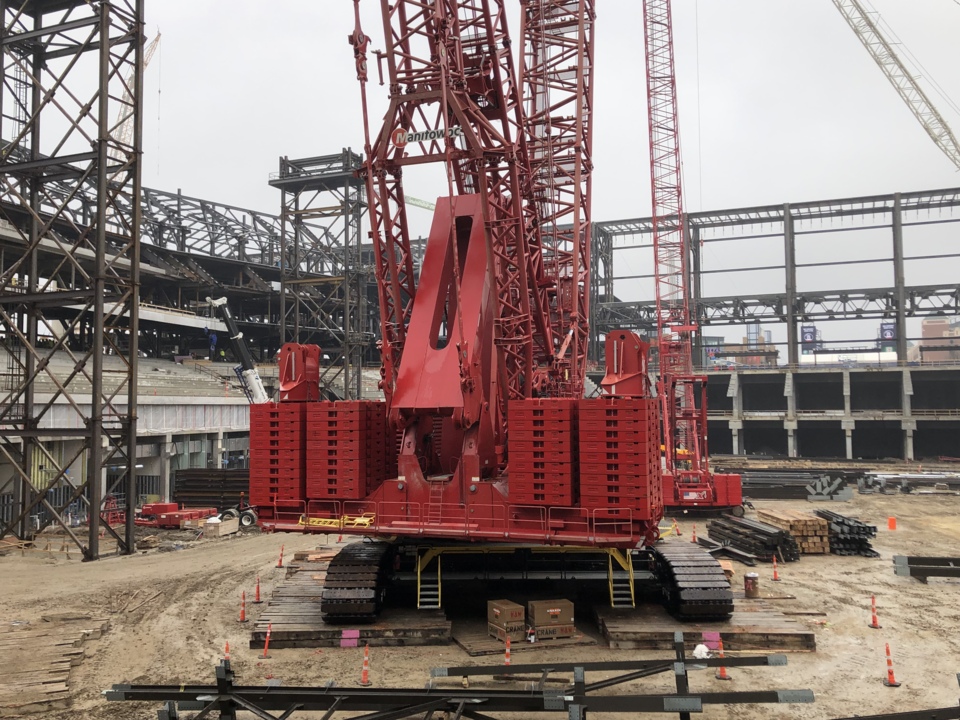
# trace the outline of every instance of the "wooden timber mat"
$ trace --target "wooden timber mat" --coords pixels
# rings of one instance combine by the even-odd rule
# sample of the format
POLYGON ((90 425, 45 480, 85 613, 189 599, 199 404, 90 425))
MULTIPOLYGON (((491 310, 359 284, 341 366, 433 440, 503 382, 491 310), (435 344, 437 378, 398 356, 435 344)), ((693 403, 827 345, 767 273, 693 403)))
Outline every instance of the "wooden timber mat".
MULTIPOLYGON (((504 641, 488 635, 486 619, 457 619, 453 621, 452 633, 453 641, 472 657, 491 655, 503 655, 505 651, 504 641)), ((524 651, 577 646, 594 646, 598 644, 598 639, 585 633, 578 627, 576 635, 564 638, 546 638, 533 643, 522 641, 511 642, 511 654, 524 651)))
POLYGON ((327 562, 302 561, 288 568, 286 579, 276 587, 266 606, 254 624, 251 632, 250 649, 263 649, 268 627, 272 625, 269 648, 314 647, 401 646, 450 644, 451 639, 451 624, 440 610, 418 610, 386 607, 376 622, 369 624, 329 624, 323 621, 320 610, 320 603, 327 562))
POLYGON ((50 622, 20 625, 6 624, 0 626, 0 655, 3 659, 3 671, 0 675, 0 717, 12 717, 66 708, 70 698, 69 675, 72 667, 80 664, 86 655, 82 645, 87 640, 99 638, 109 626, 109 621, 90 618, 86 616, 65 617, 50 616, 50 622))
POLYGON ((815 634, 797 614, 789 615, 779 610, 763 599, 737 599, 734 612, 728 621, 682 622, 670 616, 662 606, 651 604, 640 605, 636 608, 613 608, 597 605, 595 612, 600 629, 611 648, 671 650, 675 631, 682 631, 689 650, 702 643, 715 647, 717 638, 722 638, 725 651, 754 650, 788 652, 809 652, 817 650, 815 634))

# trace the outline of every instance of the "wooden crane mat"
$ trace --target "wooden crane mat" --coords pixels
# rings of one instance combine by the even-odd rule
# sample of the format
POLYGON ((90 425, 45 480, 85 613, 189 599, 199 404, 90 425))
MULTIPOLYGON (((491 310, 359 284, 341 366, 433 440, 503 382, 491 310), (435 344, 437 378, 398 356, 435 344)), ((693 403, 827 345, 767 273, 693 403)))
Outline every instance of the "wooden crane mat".
POLYGON ((36 625, 0 625, 0 655, 3 659, 3 671, 0 675, 0 717, 16 717, 29 713, 36 713, 65 708, 70 700, 69 675, 71 667, 79 665, 86 654, 80 646, 87 640, 99 638, 109 625, 108 621, 88 619, 84 622, 65 624, 55 622, 36 625))
POLYGON ((634 609, 624 608, 596 607, 595 611, 600 628, 611 648, 630 649, 672 649, 675 631, 683 632, 688 649, 692 650, 697 644, 715 645, 717 638, 722 638, 725 650, 732 651, 752 650, 802 652, 816 651, 815 633, 798 617, 788 616, 762 600, 737 600, 735 610, 730 619, 724 622, 681 622, 672 617, 661 606, 645 604, 634 609))
POLYGON ((320 603, 327 562, 303 562, 279 585, 256 621, 251 631, 250 648, 256 649, 263 648, 268 627, 272 623, 270 648, 315 647, 398 646, 431 645, 449 644, 451 638, 451 624, 440 610, 426 610, 385 608, 375 624, 328 624, 323 621, 320 610, 320 603))
MULTIPOLYGON (((452 635, 454 642, 472 657, 491 655, 504 655, 505 645, 504 641, 488 635, 486 619, 474 620, 459 618, 453 622, 452 635)), ((577 635, 564 638, 550 638, 531 643, 523 641, 511 642, 511 654, 524 651, 577 646, 596 646, 599 640, 581 632, 578 627, 577 635)))

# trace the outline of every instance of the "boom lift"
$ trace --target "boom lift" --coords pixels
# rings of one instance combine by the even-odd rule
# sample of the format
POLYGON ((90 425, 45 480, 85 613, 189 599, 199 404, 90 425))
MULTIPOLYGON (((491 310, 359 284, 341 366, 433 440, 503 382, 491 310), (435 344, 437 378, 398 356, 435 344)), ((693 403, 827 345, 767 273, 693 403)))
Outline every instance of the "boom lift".
POLYGON ((251 404, 258 404, 267 403, 270 399, 259 376, 255 363, 243 339, 243 333, 239 330, 227 304, 227 297, 215 299, 208 297, 206 299, 209 305, 220 313, 222 319, 227 327, 232 348, 239 364, 235 369, 236 374, 247 397, 251 404))
POLYGON ((583 399, 588 326, 593 28, 593 0, 541 0, 523 3, 522 54, 517 76, 503 0, 460 0, 441 3, 401 0, 381 5, 390 101, 382 127, 371 134, 366 95, 369 38, 360 26, 359 0, 355 0, 356 26, 350 37, 360 83, 366 136, 363 178, 366 182, 381 313, 383 402, 285 402, 251 408, 251 459, 287 452, 293 459, 250 475, 265 529, 363 534, 377 541, 347 545, 329 564, 321 609, 329 619, 373 620, 388 588, 414 587, 419 608, 442 605, 441 579, 493 580, 543 579, 601 582, 614 605, 633 605, 637 581, 656 582, 674 613, 689 617, 726 617, 732 610, 732 594, 718 563, 695 544, 654 546, 662 513, 659 407, 647 377, 647 343, 623 330, 606 337, 607 365, 603 397, 583 399), (426 163, 441 164, 447 176, 448 196, 439 198, 418 276, 414 273, 403 183, 405 168, 426 163), (301 476, 291 475, 300 457, 301 476))
POLYGON ((656 288, 657 340, 659 351, 658 393, 661 400, 664 447, 664 502, 669 509, 730 509, 739 515, 743 514, 741 476, 715 474, 710 470, 707 440, 707 377, 693 372, 691 335, 699 330, 690 312, 689 276, 687 262, 689 254, 683 202, 671 8, 671 0, 643 0, 645 36, 648 117, 656 288))

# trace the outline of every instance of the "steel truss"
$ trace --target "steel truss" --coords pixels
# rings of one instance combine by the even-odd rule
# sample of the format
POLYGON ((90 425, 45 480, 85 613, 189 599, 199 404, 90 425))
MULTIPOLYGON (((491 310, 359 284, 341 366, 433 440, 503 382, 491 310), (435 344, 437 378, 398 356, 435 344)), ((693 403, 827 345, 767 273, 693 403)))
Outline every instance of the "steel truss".
POLYGON ((281 337, 284 342, 325 344, 331 336, 340 341, 339 357, 333 359, 334 371, 323 374, 323 383, 341 398, 360 398, 362 390, 361 375, 364 351, 374 338, 367 325, 367 290, 372 269, 364 262, 361 235, 361 220, 366 209, 365 184, 357 178, 356 171, 362 167, 363 158, 346 148, 341 154, 294 160, 282 157, 278 174, 269 183, 281 191, 281 337))
MULTIPOLYGON (((447 712, 447 717, 489 719, 500 713, 560 713, 573 720, 585 720, 589 712, 626 713, 675 713, 683 720, 688 720, 692 712, 702 712, 706 705, 758 703, 813 703, 814 697, 810 690, 761 690, 715 693, 691 692, 682 632, 675 633, 673 659, 589 663, 553 663, 538 665, 436 668, 426 689, 383 689, 337 688, 333 683, 320 687, 238 687, 229 660, 223 660, 216 669, 215 686, 187 685, 155 686, 114 685, 106 694, 107 701, 166 702, 160 713, 161 720, 177 720, 183 711, 198 711, 197 720, 216 710, 224 720, 236 720, 238 712, 247 711, 264 720, 286 719, 298 712, 327 711, 327 718, 333 713, 361 713, 350 717, 367 720, 382 720, 414 717, 433 718, 447 712), (435 677, 501 676, 518 675, 533 672, 540 680, 532 690, 451 689, 435 687, 435 677), (676 693, 655 694, 599 694, 601 689, 671 671, 675 675, 676 693), (565 687, 545 688, 550 673, 573 673, 573 683, 565 687), (616 677, 587 684, 587 672, 625 672, 616 677)), ((777 656, 712 659, 694 661, 708 667, 786 666, 786 656, 777 656)))
MULTIPOLYGON (((898 323, 898 352, 905 361, 906 349, 905 318, 910 317, 946 316, 960 314, 960 285, 906 285, 904 278, 904 261, 912 259, 938 259, 959 257, 956 253, 918 256, 908 254, 903 230, 915 226, 960 222, 960 188, 747 208, 687 214, 687 226, 691 241, 688 248, 694 318, 699 325, 781 321, 789 326, 791 364, 798 361, 797 325, 801 322, 841 319, 893 319, 898 323), (876 229, 888 229, 891 237, 891 256, 887 259, 894 264, 894 284, 889 287, 805 292, 797 288, 797 269, 814 265, 796 263, 795 250, 797 237, 831 232, 876 229), (731 270, 710 270, 703 267, 701 246, 709 243, 764 238, 783 244, 783 262, 769 266, 731 270), (744 270, 783 270, 787 279, 783 292, 755 294, 746 290, 735 296, 702 296, 700 279, 706 274, 736 272, 744 270)), ((656 327, 657 311, 654 301, 620 301, 614 294, 614 281, 655 277, 652 265, 647 274, 624 276, 613 271, 617 252, 652 245, 653 218, 593 223, 594 276, 601 298, 591 309, 595 338, 618 327, 651 331, 656 327)), ((829 261, 821 265, 841 265, 846 263, 829 261)))
POLYGON ((86 560, 98 559, 101 530, 115 538, 121 552, 134 552, 134 523, 140 236, 140 163, 142 136, 143 0, 68 1, 0 0, 2 63, 0 86, 0 135, 7 139, 0 154, 0 222, 5 236, 14 236, 24 252, 0 269, 0 318, 7 369, 0 406, 0 454, 12 468, 12 477, 0 483, 0 495, 13 494, 12 513, 0 526, 0 538, 11 535, 25 541, 54 523, 80 547, 86 560), (126 495, 126 520, 122 534, 101 519, 104 503, 115 490, 126 495), (89 519, 86 539, 68 522, 67 509, 79 506, 89 519), (76 415, 70 427, 53 425, 53 407, 69 403, 76 415), (47 397, 34 392, 37 377, 48 377, 58 389, 47 397), (57 484, 71 489, 64 502, 50 503, 46 491, 57 484), (118 357, 121 365, 104 380, 104 353, 118 357), (130 117, 133 125, 132 144, 123 140, 123 124, 130 117), (66 453, 53 454, 46 441, 65 441, 66 453), (67 366, 49 361, 53 351, 70 359, 67 366), (111 480, 106 494, 101 493, 104 478, 111 480))

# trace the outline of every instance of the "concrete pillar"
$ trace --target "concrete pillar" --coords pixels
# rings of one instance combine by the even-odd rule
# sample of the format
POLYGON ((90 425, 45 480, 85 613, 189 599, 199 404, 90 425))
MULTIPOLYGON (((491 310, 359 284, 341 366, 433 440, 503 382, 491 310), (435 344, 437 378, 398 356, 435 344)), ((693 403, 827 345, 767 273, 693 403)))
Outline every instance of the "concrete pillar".
POLYGON ((842 422, 842 428, 845 432, 846 446, 846 459, 851 460, 853 459, 853 447, 852 434, 855 428, 855 423, 853 419, 844 419, 842 422))
POLYGON ((793 458, 798 457, 796 437, 797 424, 797 420, 784 420, 784 426, 787 431, 787 443, 788 457, 793 458))
POLYGON ((165 434, 160 447, 160 456, 161 462, 160 467, 161 485, 160 492, 162 501, 170 502, 172 497, 171 478, 171 458, 173 454, 173 434, 165 434))
POLYGON ((910 461, 915 460, 914 445, 914 434, 916 430, 916 421, 912 419, 905 419, 901 421, 901 426, 904 432, 904 450, 903 455, 904 459, 910 461))
POLYGON ((847 419, 852 419, 851 392, 851 387, 850 372, 847 370, 843 370, 842 375, 844 403, 844 414, 847 419))
POLYGON ((734 455, 741 455, 745 454, 741 433, 743 426, 742 420, 731 420, 729 423, 729 427, 731 431, 732 439, 732 450, 734 455))
POLYGON ((224 433, 222 429, 217 431, 214 447, 214 455, 212 467, 219 469, 223 468, 225 455, 224 438, 224 433))

